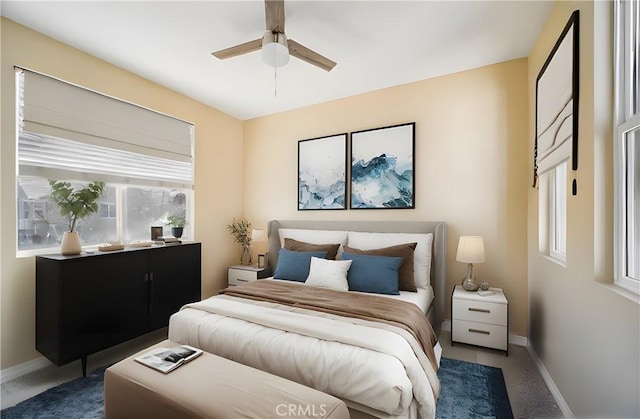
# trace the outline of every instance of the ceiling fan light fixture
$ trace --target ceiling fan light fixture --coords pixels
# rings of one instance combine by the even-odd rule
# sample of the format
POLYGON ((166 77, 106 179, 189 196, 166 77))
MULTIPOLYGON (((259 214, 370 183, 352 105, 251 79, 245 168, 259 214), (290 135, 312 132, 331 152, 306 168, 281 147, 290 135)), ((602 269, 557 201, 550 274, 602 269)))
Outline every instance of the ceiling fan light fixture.
POLYGON ((289 49, 286 35, 278 32, 267 31, 264 35, 262 43, 262 56, 263 62, 272 67, 281 67, 287 64, 289 60, 289 49))

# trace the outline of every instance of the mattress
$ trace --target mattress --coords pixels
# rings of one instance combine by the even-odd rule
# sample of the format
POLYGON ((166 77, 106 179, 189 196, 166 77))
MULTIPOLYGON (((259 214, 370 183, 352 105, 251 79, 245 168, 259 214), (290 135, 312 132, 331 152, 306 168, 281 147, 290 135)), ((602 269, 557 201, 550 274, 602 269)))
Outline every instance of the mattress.
MULTIPOLYGON (((349 318, 273 303, 221 295, 187 306, 170 318, 169 338, 174 341, 199 347, 207 351, 309 386, 343 399, 349 405, 363 405, 381 417, 409 416, 413 404, 419 417, 429 418, 435 416, 435 400, 439 392, 436 370, 419 347, 419 343, 408 333, 400 328, 360 319, 349 318)), ((395 296, 401 299, 411 298, 414 305, 423 293, 407 293, 415 296, 395 296)), ((437 344, 434 351, 438 360, 441 352, 437 344)), ((421 308, 416 313, 425 311, 421 308)))

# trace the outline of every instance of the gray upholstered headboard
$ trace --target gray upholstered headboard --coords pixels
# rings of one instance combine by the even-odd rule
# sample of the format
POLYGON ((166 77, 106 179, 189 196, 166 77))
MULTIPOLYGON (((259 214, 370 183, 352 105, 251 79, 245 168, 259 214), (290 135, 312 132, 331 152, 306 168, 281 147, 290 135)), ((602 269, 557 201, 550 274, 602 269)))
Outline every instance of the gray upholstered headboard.
POLYGON ((384 221, 321 221, 299 220, 271 220, 268 225, 269 249, 269 265, 274 269, 277 264, 280 245, 279 228, 322 230, 338 230, 368 232, 397 233, 433 233, 431 283, 435 296, 433 306, 427 314, 434 328, 438 333, 444 317, 446 272, 447 226, 446 222, 440 222, 400 221, 396 222, 384 221))

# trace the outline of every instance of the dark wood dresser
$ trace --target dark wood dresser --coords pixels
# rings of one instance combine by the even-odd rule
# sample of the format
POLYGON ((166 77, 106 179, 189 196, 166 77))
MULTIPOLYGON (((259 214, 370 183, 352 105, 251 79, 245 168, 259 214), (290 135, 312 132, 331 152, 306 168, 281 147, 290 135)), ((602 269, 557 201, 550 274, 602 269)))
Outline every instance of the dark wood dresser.
POLYGON ((86 373, 87 356, 91 354, 168 325, 169 317, 187 303, 201 300, 201 243, 184 243, 178 245, 156 246, 144 248, 128 248, 122 251, 86 253, 75 256, 64 256, 57 254, 36 256, 36 349, 58 366, 82 359, 83 377, 86 373))

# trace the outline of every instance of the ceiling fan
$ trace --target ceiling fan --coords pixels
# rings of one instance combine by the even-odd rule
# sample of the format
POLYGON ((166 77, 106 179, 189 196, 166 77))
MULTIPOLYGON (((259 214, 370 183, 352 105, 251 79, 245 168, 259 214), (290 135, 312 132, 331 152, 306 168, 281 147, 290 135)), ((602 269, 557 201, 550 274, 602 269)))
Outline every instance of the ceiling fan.
POLYGON ((220 59, 225 59, 252 52, 261 49, 264 61, 268 64, 274 67, 281 67, 287 63, 290 55, 300 59, 327 71, 331 71, 337 63, 307 48, 293 40, 286 38, 285 29, 284 0, 265 0, 266 31, 262 38, 217 51, 211 54, 220 59))

